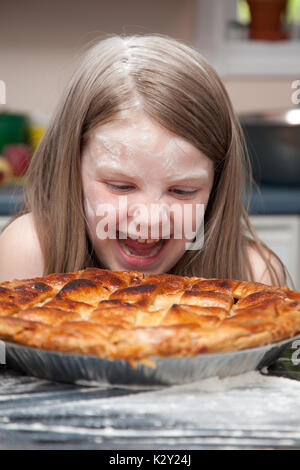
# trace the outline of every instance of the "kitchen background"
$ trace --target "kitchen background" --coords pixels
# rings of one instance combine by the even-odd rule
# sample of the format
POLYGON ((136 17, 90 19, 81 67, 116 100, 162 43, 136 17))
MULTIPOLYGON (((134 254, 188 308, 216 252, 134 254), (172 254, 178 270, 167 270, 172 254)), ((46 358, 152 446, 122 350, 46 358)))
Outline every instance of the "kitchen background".
POLYGON ((63 89, 70 77, 80 53, 88 43, 106 34, 117 33, 149 33, 156 32, 169 35, 194 45, 216 69, 221 76, 236 110, 241 117, 248 138, 259 187, 253 194, 250 207, 251 217, 260 237, 279 255, 287 266, 297 289, 300 289, 300 91, 300 0, 190 0, 154 0, 150 2, 141 0, 87 0, 83 2, 71 0, 53 0, 49 3, 32 0, 22 2, 12 0, 0 4, 0 83, 5 84, 5 101, 0 97, 0 231, 21 204, 27 163, 40 139, 63 89), (276 7, 281 9, 279 22, 269 23, 276 13, 270 11, 276 7), (266 8, 256 23, 256 7, 266 8))

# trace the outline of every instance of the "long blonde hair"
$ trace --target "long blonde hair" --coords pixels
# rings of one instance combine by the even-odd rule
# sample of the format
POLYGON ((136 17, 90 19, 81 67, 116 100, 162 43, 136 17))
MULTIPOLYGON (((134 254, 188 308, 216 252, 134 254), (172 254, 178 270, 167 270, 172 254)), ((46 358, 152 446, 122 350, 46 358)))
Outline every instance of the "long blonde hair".
POLYGON ((80 164, 82 150, 93 128, 113 120, 123 113, 130 112, 138 96, 143 111, 171 132, 188 140, 214 162, 215 178, 205 215, 204 247, 198 251, 186 252, 170 271, 175 274, 247 280, 254 280, 247 248, 252 244, 265 260, 273 283, 280 284, 275 271, 265 255, 265 247, 256 236, 243 205, 243 194, 249 170, 249 161, 241 128, 226 91, 216 72, 196 50, 172 38, 161 35, 137 35, 133 36, 112 36, 96 42, 86 50, 65 90, 48 127, 33 156, 28 173, 24 206, 18 216, 32 212, 44 257, 44 273, 74 271, 89 266, 105 267, 95 255, 88 236, 84 212, 80 164))

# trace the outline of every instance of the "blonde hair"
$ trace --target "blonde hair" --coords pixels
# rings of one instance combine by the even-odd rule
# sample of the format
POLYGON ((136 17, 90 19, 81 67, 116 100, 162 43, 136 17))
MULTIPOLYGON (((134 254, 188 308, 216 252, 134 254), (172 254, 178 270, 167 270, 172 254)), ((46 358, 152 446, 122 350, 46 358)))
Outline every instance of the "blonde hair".
POLYGON ((87 49, 66 88, 48 127, 33 156, 28 173, 24 206, 20 214, 32 212, 44 257, 45 275, 52 272, 68 272, 91 266, 105 267, 95 255, 88 236, 84 211, 80 166, 81 151, 94 127, 113 120, 133 109, 138 101, 144 113, 173 133, 188 140, 214 162, 215 178, 205 215, 205 233, 203 249, 196 252, 188 250, 169 272, 173 274, 246 280, 254 279, 248 252, 250 244, 256 248, 266 262, 273 284, 280 283, 265 253, 266 248, 256 236, 243 205, 243 193, 249 168, 249 161, 240 125, 224 86, 215 71, 196 50, 172 38, 160 35, 136 35, 132 36, 112 36, 97 42, 87 49))

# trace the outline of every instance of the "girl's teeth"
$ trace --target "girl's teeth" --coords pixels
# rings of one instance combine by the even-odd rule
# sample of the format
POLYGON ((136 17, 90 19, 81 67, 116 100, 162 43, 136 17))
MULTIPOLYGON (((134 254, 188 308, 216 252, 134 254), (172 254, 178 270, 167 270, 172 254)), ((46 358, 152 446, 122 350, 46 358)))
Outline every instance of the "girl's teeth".
POLYGON ((146 256, 145 253, 141 253, 137 254, 137 253, 134 249, 127 246, 125 242, 124 244, 124 240, 120 240, 120 244, 123 250, 124 251, 129 255, 134 256, 138 258, 146 258, 150 256, 154 256, 156 254, 161 250, 163 242, 163 240, 159 240, 160 243, 156 243, 154 247, 152 248, 150 253, 146 253, 148 254, 146 256))
POLYGON ((137 239, 136 241, 140 243, 143 243, 150 244, 156 243, 160 240, 158 239, 137 239))
POLYGON ((160 241, 160 239, 136 239, 134 240, 140 243, 145 244, 143 243, 149 244, 158 243, 156 242, 160 241))

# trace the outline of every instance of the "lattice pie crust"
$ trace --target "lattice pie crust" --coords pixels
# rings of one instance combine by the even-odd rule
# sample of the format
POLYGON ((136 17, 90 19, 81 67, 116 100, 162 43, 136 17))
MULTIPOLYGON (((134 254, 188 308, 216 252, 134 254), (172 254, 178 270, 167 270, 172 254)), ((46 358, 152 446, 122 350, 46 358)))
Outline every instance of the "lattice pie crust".
POLYGON ((276 342, 293 336, 300 331, 300 293, 285 287, 272 287, 260 283, 178 276, 165 274, 149 275, 138 272, 116 271, 89 268, 72 273, 57 274, 31 279, 10 281, 0 284, 0 339, 48 350, 96 355, 101 358, 121 358, 133 363, 137 361, 146 362, 151 357, 185 356, 242 349, 276 342))

